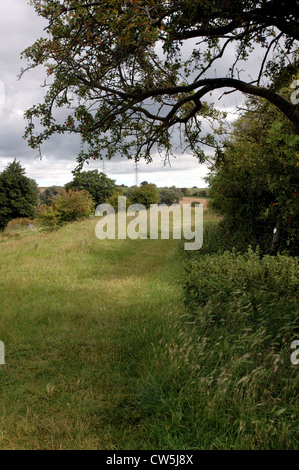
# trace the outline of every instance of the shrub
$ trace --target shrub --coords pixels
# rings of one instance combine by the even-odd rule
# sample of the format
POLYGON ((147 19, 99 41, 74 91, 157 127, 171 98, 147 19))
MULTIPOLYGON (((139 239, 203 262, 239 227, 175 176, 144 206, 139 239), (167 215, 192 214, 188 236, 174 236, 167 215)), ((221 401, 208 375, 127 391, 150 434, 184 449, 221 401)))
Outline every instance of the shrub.
POLYGON ((259 253, 250 249, 244 254, 226 252, 220 255, 202 255, 189 261, 186 267, 185 301, 190 314, 184 318, 185 330, 188 319, 189 331, 185 332, 186 337, 194 337, 191 345, 193 353, 192 365, 193 377, 188 389, 188 394, 192 393, 194 402, 198 403, 196 410, 191 406, 188 411, 193 414, 193 420, 199 420, 202 435, 213 434, 212 430, 216 428, 219 441, 217 448, 226 448, 226 438, 240 448, 262 449, 297 448, 296 416, 298 412, 297 392, 298 388, 298 372, 290 360, 292 341, 299 339, 298 302, 298 259, 282 255, 261 257, 259 253), (204 405, 204 412, 199 411, 204 405))
MULTIPOLYGON (((250 245, 256 248, 256 239, 248 234, 245 226, 243 232, 240 226, 237 230, 231 230, 231 227, 225 224, 223 220, 216 220, 205 224, 203 236, 203 246, 199 253, 204 254, 222 254, 227 251, 235 250, 242 253, 245 253, 250 245)), ((270 235, 262 240, 259 248, 263 252, 267 250, 271 241, 272 236, 270 235)), ((191 206, 199 202, 194 201, 191 204, 191 206)), ((216 215, 212 210, 210 214, 216 215)))
POLYGON ((33 222, 31 219, 27 218, 17 218, 9 221, 6 227, 6 231, 19 230, 20 228, 27 227, 33 222))
MULTIPOLYGON (((203 255, 198 259, 191 260, 187 270, 187 278, 185 287, 186 303, 189 309, 200 321, 201 329, 211 328, 223 333, 226 327, 231 337, 246 335, 248 331, 263 331, 263 341, 262 349, 267 345, 279 351, 286 341, 290 346, 291 338, 295 332, 299 335, 298 311, 299 307, 299 266, 298 259, 281 255, 260 257, 259 253, 249 248, 246 254, 239 254, 235 252, 226 252, 221 255, 203 255)), ((258 351, 252 351, 255 356, 258 351)))
MULTIPOLYGON (((247 236, 250 244, 263 246, 263 250, 271 253, 280 252, 286 250, 295 255, 299 253, 298 221, 299 217, 299 176, 298 155, 299 137, 295 129, 285 117, 270 105, 261 100, 252 100, 247 105, 247 111, 234 123, 230 140, 226 142, 223 153, 219 152, 211 169, 211 174, 208 179, 211 189, 211 206, 220 214, 224 216, 223 223, 231 233, 239 233, 241 237, 247 236), (277 234, 272 236, 275 228, 277 234)), ((289 93, 289 86, 280 93, 289 93)))
POLYGON ((59 196, 55 198, 53 204, 48 207, 43 207, 40 216, 41 224, 46 227, 51 228, 57 228, 65 223, 83 219, 89 217, 89 216, 94 208, 94 202, 91 196, 84 190, 80 191, 64 190, 59 196))

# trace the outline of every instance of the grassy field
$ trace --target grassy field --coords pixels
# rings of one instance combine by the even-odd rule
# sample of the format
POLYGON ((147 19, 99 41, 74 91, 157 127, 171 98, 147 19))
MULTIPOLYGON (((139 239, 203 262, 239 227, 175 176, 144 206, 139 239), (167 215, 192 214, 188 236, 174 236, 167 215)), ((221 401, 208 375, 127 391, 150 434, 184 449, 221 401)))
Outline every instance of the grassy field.
MULTIPOLYGON (((244 351, 243 337, 230 335, 230 325, 220 324, 214 328, 209 305, 203 308, 203 316, 194 321, 185 305, 186 261, 181 241, 165 240, 98 240, 94 233, 96 218, 68 225, 55 232, 22 231, 1 236, 0 241, 0 339, 6 345, 6 366, 0 366, 0 449, 107 449, 111 450, 146 449, 202 449, 295 448, 299 441, 296 426, 296 375, 294 367, 282 368, 269 349, 270 376, 263 367, 254 368, 244 351), (255 388, 257 379, 262 395, 261 402, 255 388), (226 341, 221 352, 218 348, 222 341, 226 341), (249 363, 252 371, 246 376, 249 363), (248 392, 248 401, 242 399, 248 392)), ((249 334, 245 325, 245 338, 253 349, 263 343, 263 332, 249 334)), ((205 223, 211 227, 217 224, 217 217, 205 209, 205 223)), ((231 314, 236 317, 240 304, 228 308, 236 308, 231 314)), ((209 273, 217 262, 210 258, 209 273)))
POLYGON ((166 341, 175 318, 182 313, 182 265, 177 262, 178 241, 99 241, 94 234, 95 219, 69 225, 54 233, 22 233, 19 240, 7 239, 1 244, 0 283, 1 312, 0 323, 0 338, 6 345, 6 367, 0 366, 0 447, 7 449, 34 449, 87 448, 106 449, 151 448, 161 444, 152 440, 146 425, 146 420, 132 404, 140 393, 140 382, 149 376, 155 368, 155 350, 162 341, 166 341))

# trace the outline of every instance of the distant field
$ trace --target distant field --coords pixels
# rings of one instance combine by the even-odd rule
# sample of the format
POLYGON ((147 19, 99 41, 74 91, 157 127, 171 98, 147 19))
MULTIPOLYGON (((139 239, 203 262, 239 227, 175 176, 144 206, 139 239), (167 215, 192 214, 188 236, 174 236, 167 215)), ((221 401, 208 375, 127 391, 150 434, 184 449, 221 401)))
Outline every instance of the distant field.
MULTIPOLYGON (((188 195, 193 196, 197 193, 200 192, 205 191, 207 194, 208 197, 210 193, 210 189, 208 188, 188 188, 188 195)), ((201 197, 203 196, 199 196, 197 197, 201 197)))
POLYGON ((181 201, 180 200, 180 205, 187 204, 189 204, 193 202, 194 201, 199 204, 203 204, 204 207, 207 207, 208 203, 208 198, 204 198, 196 197, 192 196, 194 197, 183 197, 181 201))

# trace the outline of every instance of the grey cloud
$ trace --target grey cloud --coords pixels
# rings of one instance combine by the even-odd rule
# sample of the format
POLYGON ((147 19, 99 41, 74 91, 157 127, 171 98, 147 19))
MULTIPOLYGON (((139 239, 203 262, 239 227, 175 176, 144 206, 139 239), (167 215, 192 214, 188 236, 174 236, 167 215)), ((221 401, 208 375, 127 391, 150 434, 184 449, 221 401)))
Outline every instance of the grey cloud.
MULTIPOLYGON (((7 0, 1 3, 0 34, 0 79, 5 85, 5 104, 0 104, 0 171, 15 157, 26 167, 28 176, 35 178, 40 185, 63 184, 72 178, 72 171, 76 165, 76 157, 80 150, 80 141, 77 136, 54 136, 42 146, 43 161, 36 159, 37 152, 29 148, 22 138, 26 123, 22 115, 25 110, 41 100, 45 91, 41 86, 45 77, 43 69, 37 69, 25 74, 21 81, 17 81, 17 76, 25 63, 20 60, 20 53, 38 38, 46 34, 43 30, 47 23, 41 18, 37 16, 32 7, 22 0, 7 0)), ((185 186, 204 186, 203 178, 207 172, 207 165, 199 165, 196 159, 182 153, 182 149, 177 149, 178 158, 171 160, 172 167, 163 167, 160 156, 155 156, 153 163, 148 165, 141 161, 139 165, 140 180, 150 180, 159 184, 170 186, 174 184, 185 186)), ((106 170, 109 177, 116 179, 118 183, 134 184, 134 163, 117 156, 116 159, 106 163, 106 170)), ((210 99, 220 108, 225 106, 232 110, 244 97, 240 94, 227 95, 224 101, 220 103, 218 98, 222 92, 214 92, 210 99)), ((257 51, 254 59, 246 69, 244 76, 255 72, 259 63, 259 51, 257 51)), ((217 76, 226 74, 230 57, 225 59, 217 65, 217 76)), ((102 169, 102 163, 98 161, 85 166, 85 169, 93 168, 102 169)), ((179 145, 179 137, 174 139, 179 145)), ((185 46, 190 50, 192 44, 185 46)))

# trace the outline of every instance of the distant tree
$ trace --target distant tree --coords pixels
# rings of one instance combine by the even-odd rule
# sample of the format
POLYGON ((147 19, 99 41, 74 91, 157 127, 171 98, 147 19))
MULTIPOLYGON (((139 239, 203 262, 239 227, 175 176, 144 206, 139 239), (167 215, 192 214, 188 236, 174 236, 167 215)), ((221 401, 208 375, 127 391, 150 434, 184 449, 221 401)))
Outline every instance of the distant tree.
POLYGON ((40 199, 41 203, 49 206, 50 205, 51 205, 54 199, 57 195, 61 193, 63 188, 56 186, 51 186, 47 188, 40 194, 40 199))
POLYGON ((143 181, 143 183, 142 181, 140 185, 143 186, 147 185, 149 183, 147 181, 143 181))
POLYGON ((104 203, 107 199, 111 197, 116 188, 115 181, 109 178, 103 173, 99 173, 98 170, 92 170, 90 171, 85 171, 76 173, 74 178, 72 182, 66 184, 65 187, 66 191, 73 190, 84 190, 88 192, 93 198, 96 204, 100 204, 104 203))
POLYGON ((181 188, 181 191, 184 196, 186 196, 187 195, 189 191, 188 192, 188 188, 181 188))
MULTIPOLYGON (((123 193, 119 191, 117 191, 113 193, 113 194, 106 202, 111 205, 114 208, 115 212, 118 212, 118 198, 119 196, 123 196, 123 193)), ((131 202, 129 198, 127 196, 126 203, 126 210, 131 204, 131 202)))
POLYGON ((150 206, 150 204, 155 204, 159 202, 159 194, 157 188, 155 184, 147 184, 147 185, 140 187, 135 187, 132 191, 130 197, 131 202, 132 204, 139 203, 137 204, 142 204, 148 209, 150 206))
POLYGON ((182 192, 177 188, 172 187, 174 188, 167 188, 163 189, 160 193, 160 203, 163 204, 171 205, 179 202, 182 198, 182 192))
POLYGON ((11 163, 10 163, 0 175, 0 229, 4 229, 9 221, 16 218, 33 218, 36 213, 36 207, 38 203, 38 187, 35 181, 25 176, 25 170, 16 159, 11 163))
POLYGON ((134 189, 138 187, 135 186, 131 186, 133 187, 129 187, 124 190, 124 196, 126 196, 129 200, 131 197, 131 195, 134 189))

